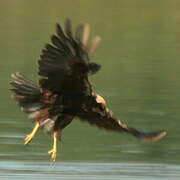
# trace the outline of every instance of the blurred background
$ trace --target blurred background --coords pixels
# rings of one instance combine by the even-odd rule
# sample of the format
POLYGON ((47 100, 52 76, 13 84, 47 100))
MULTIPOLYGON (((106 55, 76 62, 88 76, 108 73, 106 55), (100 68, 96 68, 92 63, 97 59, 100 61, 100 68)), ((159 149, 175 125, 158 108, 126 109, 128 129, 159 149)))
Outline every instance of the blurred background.
POLYGON ((106 164, 111 163, 117 167, 119 163, 129 164, 133 163, 135 169, 144 163, 152 170, 148 164, 160 164, 166 166, 162 171, 171 173, 171 169, 167 171, 169 167, 164 165, 176 165, 180 163, 180 135, 179 131, 180 117, 180 11, 180 2, 177 0, 161 0, 157 1, 131 0, 97 0, 78 0, 74 1, 66 0, 33 0, 29 1, 19 0, 0 0, 0 65, 1 69, 0 82, 0 90, 1 94, 0 107, 0 162, 0 169, 11 170, 16 166, 14 163, 19 163, 18 167, 21 169, 25 163, 32 162, 37 163, 45 163, 44 171, 47 170, 50 158, 47 152, 52 146, 52 138, 41 131, 40 131, 29 146, 23 146, 23 137, 32 130, 33 124, 10 97, 9 85, 10 79, 10 74, 18 71, 23 73, 32 80, 38 81, 37 68, 37 61, 45 44, 50 41, 50 37, 55 31, 55 23, 63 24, 65 17, 71 18, 74 28, 80 23, 90 23, 92 30, 92 36, 99 35, 102 37, 102 42, 95 55, 92 60, 103 65, 100 72, 91 78, 94 89, 106 99, 110 108, 118 118, 123 119, 130 126, 138 128, 144 131, 161 130, 167 130, 168 134, 165 138, 158 142, 154 143, 144 143, 126 134, 111 133, 89 126, 89 124, 82 123, 76 120, 64 130, 62 143, 59 148, 58 161, 61 165, 62 163, 78 162, 85 163, 89 162, 106 164), (9 162, 11 166, 4 167, 5 162, 9 162))

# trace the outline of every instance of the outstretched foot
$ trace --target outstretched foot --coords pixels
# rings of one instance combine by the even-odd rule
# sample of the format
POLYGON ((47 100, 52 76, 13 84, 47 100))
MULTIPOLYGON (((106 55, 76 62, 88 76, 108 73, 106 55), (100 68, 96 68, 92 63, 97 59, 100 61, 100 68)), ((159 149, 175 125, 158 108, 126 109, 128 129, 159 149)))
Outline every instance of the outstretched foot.
POLYGON ((48 154, 52 155, 51 156, 52 161, 56 162, 54 161, 56 161, 57 153, 57 149, 55 148, 54 150, 54 148, 50 150, 49 149, 48 154))
POLYGON ((31 133, 26 136, 24 140, 24 144, 26 145, 27 144, 32 140, 36 133, 39 127, 39 123, 36 123, 36 124, 31 133))
POLYGON ((33 138, 32 132, 31 134, 26 135, 25 140, 24 138, 24 143, 25 145, 29 143, 33 138))
POLYGON ((56 161, 57 153, 57 144, 58 138, 60 134, 60 131, 54 131, 53 134, 53 148, 47 152, 51 155, 52 162, 53 160, 55 162, 56 161))

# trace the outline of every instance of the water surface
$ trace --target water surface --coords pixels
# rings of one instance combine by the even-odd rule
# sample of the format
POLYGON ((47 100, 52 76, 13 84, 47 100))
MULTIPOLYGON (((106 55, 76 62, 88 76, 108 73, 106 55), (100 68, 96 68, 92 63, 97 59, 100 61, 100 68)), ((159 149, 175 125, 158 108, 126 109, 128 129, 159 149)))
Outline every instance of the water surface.
POLYGON ((90 162, 62 162, 54 164, 40 162, 38 163, 29 161, 27 162, 20 162, 16 161, 12 162, 7 161, 0 164, 0 168, 1 172, 0 173, 1 179, 13 179, 17 179, 21 180, 26 179, 69 179, 67 180, 74 179, 81 180, 85 179, 90 180, 114 180, 125 179, 132 180, 130 179, 137 180, 144 179, 148 180, 152 180, 156 179, 157 180, 178 180, 180 177, 179 170, 180 172, 180 167, 175 165, 159 164, 132 163, 102 163, 98 162, 94 163, 90 162))

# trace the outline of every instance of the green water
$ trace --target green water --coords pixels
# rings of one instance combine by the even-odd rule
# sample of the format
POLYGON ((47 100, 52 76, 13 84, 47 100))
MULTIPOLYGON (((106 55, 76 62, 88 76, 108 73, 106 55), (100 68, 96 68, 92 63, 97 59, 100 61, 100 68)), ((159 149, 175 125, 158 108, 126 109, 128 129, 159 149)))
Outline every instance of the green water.
POLYGON ((0 110, 1 114, 0 119, 0 179, 19 179, 25 177, 32 179, 55 179, 59 177, 66 179, 108 179, 162 179, 173 179, 180 177, 180 135, 179 131, 180 103, 180 7, 179 0, 161 0, 157 1, 131 0, 101 0, 97 1, 79 0, 74 1, 46 0, 33 0, 29 1, 19 0, 0 0, 0 65, 1 69, 0 82, 0 110), (10 74, 17 71, 24 73, 33 80, 38 80, 37 71, 37 61, 44 44, 49 41, 49 37, 54 31, 56 22, 62 23, 66 17, 71 18, 75 27, 78 23, 87 22, 92 26, 92 35, 99 34, 102 38, 102 43, 93 59, 102 65, 102 69, 97 75, 90 77, 96 91, 106 98, 109 106, 116 116, 126 121, 128 125, 147 131, 165 129, 169 133, 163 140, 151 144, 140 142, 127 134, 110 133, 90 126, 76 120, 64 130, 63 140, 59 148, 58 160, 56 164, 51 165, 47 151, 52 147, 52 138, 40 131, 30 145, 23 146, 23 137, 32 130, 33 125, 11 99, 9 89, 10 74), (45 178, 47 172, 48 177, 45 178))

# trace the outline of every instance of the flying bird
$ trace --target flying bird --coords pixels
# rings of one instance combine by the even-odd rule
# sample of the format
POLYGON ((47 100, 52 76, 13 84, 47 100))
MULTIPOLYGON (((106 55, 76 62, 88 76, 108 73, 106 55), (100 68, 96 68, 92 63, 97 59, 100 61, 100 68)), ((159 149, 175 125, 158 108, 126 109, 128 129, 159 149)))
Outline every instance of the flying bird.
POLYGON ((152 142, 160 139, 167 134, 165 131, 154 132, 146 133, 126 125, 123 121, 116 118, 108 107, 104 98, 96 92, 94 90, 89 80, 89 76, 98 72, 101 66, 98 64, 90 60, 99 44, 101 40, 100 36, 95 36, 95 38, 89 43, 90 27, 88 24, 79 24, 73 34, 71 22, 68 18, 65 21, 64 30, 58 23, 56 26, 56 35, 51 35, 51 44, 46 44, 42 52, 38 61, 38 72, 40 79, 37 83, 33 82, 18 72, 11 75, 14 81, 10 82, 12 87, 11 89, 13 98, 15 99, 21 108, 21 110, 28 114, 29 118, 34 120, 35 125, 31 133, 26 136, 24 140, 24 144, 28 144, 32 140, 39 128, 43 128, 53 136, 53 145, 52 149, 48 151, 53 161, 55 161, 57 156, 57 145, 62 133, 63 129, 71 123, 76 118, 89 123, 105 130, 128 133, 143 141, 152 142))

